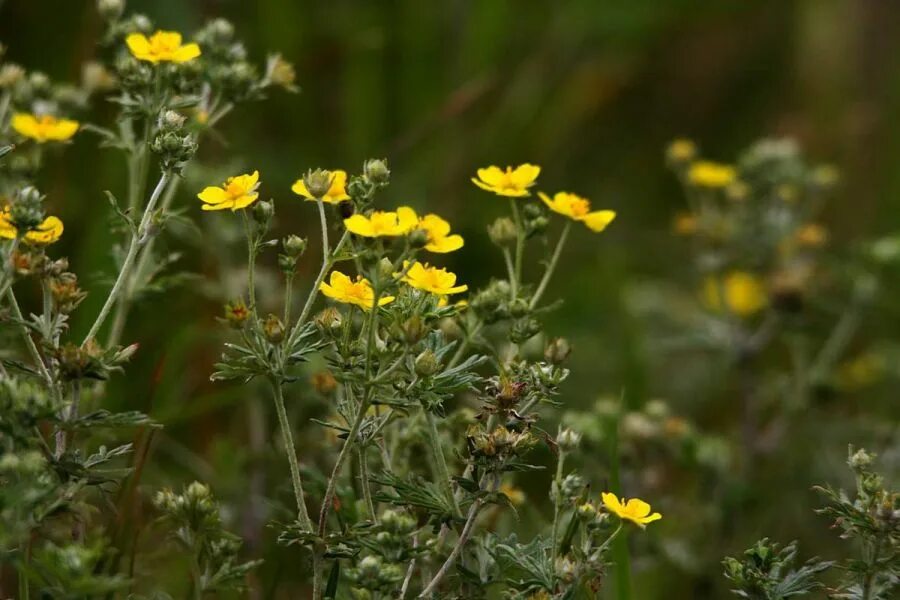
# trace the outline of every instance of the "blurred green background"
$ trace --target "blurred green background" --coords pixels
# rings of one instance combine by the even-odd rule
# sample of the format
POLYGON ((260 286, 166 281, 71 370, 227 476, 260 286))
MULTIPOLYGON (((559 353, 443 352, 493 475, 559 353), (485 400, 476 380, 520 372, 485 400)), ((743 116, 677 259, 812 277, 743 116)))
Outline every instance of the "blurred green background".
MULTIPOLYGON (((663 149, 673 137, 693 137, 707 157, 727 161, 757 137, 787 135, 797 138, 814 161, 837 164, 843 175, 839 193, 823 215, 838 247, 895 230, 900 203, 900 3, 871 0, 563 1, 457 0, 435 3, 412 0, 303 2, 288 0, 131 0, 128 10, 146 13, 158 27, 190 32, 212 17, 228 18, 259 63, 274 50, 296 65, 299 96, 274 90, 266 100, 241 106, 222 123, 225 140, 207 139, 177 201, 189 217, 202 221, 195 192, 228 171, 260 169, 264 194, 276 199, 279 232, 297 232, 317 242, 315 213, 290 193, 290 184, 309 167, 343 168, 357 173, 367 157, 387 157, 394 175, 382 206, 404 203, 441 213, 466 239, 465 249, 440 260, 474 288, 502 271, 501 257, 489 244, 484 227, 507 206, 468 182, 477 167, 530 161, 542 165, 541 189, 574 191, 620 215, 602 236, 578 229, 565 252, 550 295, 565 299, 564 309, 549 315, 548 331, 570 338, 575 348, 563 402, 587 410, 600 395, 623 395, 634 408, 657 396, 670 401, 673 411, 714 429, 733 406, 713 374, 702 388, 678 380, 683 366, 703 357, 658 358, 644 328, 627 304, 631 287, 657 278, 690 281, 688 249, 670 234, 671 217, 685 205, 678 184, 664 166, 663 149)), ((154 442, 146 486, 179 485, 193 477, 208 479, 227 505, 239 505, 246 491, 246 420, 241 401, 253 390, 208 382, 222 339, 216 317, 242 248, 203 248, 203 239, 183 226, 164 239, 171 250, 185 252, 179 264, 202 277, 144 301, 132 315, 126 339, 142 345, 129 371, 110 385, 110 405, 147 411, 168 425, 154 442)), ((898 417, 885 388, 818 408, 797 428, 790 448, 759 468, 765 486, 749 504, 739 504, 707 549, 704 531, 689 532, 678 518, 704 508, 706 486, 698 477, 689 500, 648 498, 671 518, 640 543, 643 557, 633 568, 654 574, 638 582, 639 597, 718 597, 723 589, 715 552, 737 552, 761 535, 801 540, 808 553, 829 557, 841 547, 808 508, 817 504, 809 486, 835 477, 849 441, 882 450, 898 417), (862 411, 880 416, 886 435, 873 439, 869 428, 855 426, 862 411)), ((60 248, 91 291, 106 284, 98 274, 111 266, 109 247, 114 240, 103 190, 122 190, 126 168, 118 155, 84 133, 65 151, 50 154, 39 185, 67 226, 60 248)), ((103 27, 92 0, 7 0, 0 5, 0 35, 9 59, 59 80, 78 81, 82 62, 96 56, 103 27)), ((288 577, 290 551, 268 546, 264 578, 288 577)), ((82 335, 104 295, 95 291, 77 313, 73 328, 82 335)), ((607 478, 605 461, 584 461, 585 473, 601 487, 607 478)), ((99 100, 85 120, 108 124, 114 108, 99 100)), ((519 483, 545 503, 543 474, 519 483)), ((300 280, 311 281, 318 261, 314 252, 301 268, 300 280)), ((306 427, 304 446, 321 446, 321 432, 306 427)), ((307 415, 298 390, 294 399, 298 423, 307 415)), ((866 326, 896 332, 897 321, 866 326)), ((275 473, 288 473, 274 454, 275 473)), ((271 286, 277 282, 271 255, 271 286)), ((648 487, 635 481, 635 494, 648 487)))

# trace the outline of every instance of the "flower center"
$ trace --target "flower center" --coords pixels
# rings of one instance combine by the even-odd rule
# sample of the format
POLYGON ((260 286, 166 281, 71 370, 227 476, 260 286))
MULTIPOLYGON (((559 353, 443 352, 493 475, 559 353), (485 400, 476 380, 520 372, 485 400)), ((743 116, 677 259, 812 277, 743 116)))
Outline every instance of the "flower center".
POLYGON ((226 183, 225 190, 228 195, 233 199, 238 198, 244 195, 246 191, 243 185, 239 182, 234 180, 234 178, 230 178, 226 183))

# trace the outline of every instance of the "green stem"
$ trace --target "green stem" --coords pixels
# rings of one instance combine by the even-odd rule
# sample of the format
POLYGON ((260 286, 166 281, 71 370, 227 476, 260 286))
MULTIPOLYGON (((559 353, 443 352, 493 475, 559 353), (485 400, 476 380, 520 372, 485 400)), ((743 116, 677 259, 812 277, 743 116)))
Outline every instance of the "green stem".
POLYGON ((241 210, 248 247, 248 283, 249 305, 250 310, 255 313, 256 309, 255 278, 255 266, 257 251, 256 237, 252 229, 252 225, 246 210, 241 210))
POLYGON ((571 226, 571 222, 566 222, 546 270, 542 279, 530 303, 529 308, 534 309, 544 293, 555 270, 560 256, 567 239, 571 226))
POLYGON ((525 233, 523 228, 523 224, 515 198, 510 198, 511 209, 513 214, 517 232, 515 252, 515 281, 520 287, 522 283, 522 264, 524 252, 525 233))
POLYGON ((377 524, 378 521, 372 496, 367 462, 365 448, 360 447, 357 452, 359 464, 361 486, 365 503, 371 520, 377 524))
POLYGON ((445 457, 434 417, 434 415, 423 407, 423 410, 428 427, 427 429, 432 452, 433 455, 440 487, 444 490, 445 495, 451 500, 455 517, 461 517, 462 515, 460 508, 452 488, 451 477, 445 457))
POLYGON ((313 531, 313 526, 306 507, 296 450, 293 439, 284 403, 282 387, 280 381, 272 381, 273 393, 277 415, 290 467, 293 488, 298 514, 298 519, 307 531, 313 531))
MULTIPOLYGON (((23 339, 37 367, 48 386, 53 389, 53 379, 45 364, 43 359, 27 328, 22 326, 22 332, 23 339)), ((13 317, 19 321, 24 321, 24 318, 13 291, 10 287, 6 293, 8 301, 13 317)))
POLYGON ((455 563, 471 534, 472 529, 479 511, 483 503, 483 499, 479 498, 472 503, 463 529, 456 544, 448 557, 439 570, 420 594, 418 598, 422 599, 427 598, 432 596, 443 579, 455 563))
POLYGON ((553 499, 554 505, 554 517, 552 525, 552 555, 554 563, 558 555, 559 546, 558 539, 558 535, 560 515, 560 506, 562 498, 561 488, 564 465, 566 455, 564 451, 560 448, 556 472, 554 482, 554 495, 553 499))
POLYGON ((511 299, 516 299, 518 295, 518 282, 512 257, 508 247, 503 246, 502 251, 510 283, 511 291, 511 299))
POLYGON ((144 243, 154 208, 171 175, 164 170, 149 200, 139 225, 132 233, 131 239, 127 253, 115 282, 97 318, 82 343, 82 348, 91 340, 95 338, 117 300, 125 282, 129 275, 139 248, 144 243))

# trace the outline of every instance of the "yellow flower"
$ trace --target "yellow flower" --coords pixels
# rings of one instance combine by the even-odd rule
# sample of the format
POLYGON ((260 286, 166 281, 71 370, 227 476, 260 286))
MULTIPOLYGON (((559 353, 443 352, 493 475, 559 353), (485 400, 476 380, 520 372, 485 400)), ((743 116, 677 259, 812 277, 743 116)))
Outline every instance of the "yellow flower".
POLYGON ((496 166, 491 166, 477 170, 477 178, 472 178, 472 182, 481 188, 501 196, 514 197, 525 197, 530 195, 528 188, 534 185, 541 170, 539 166, 526 163, 514 168, 509 166, 504 170, 496 166))
POLYGON ((407 234, 417 226, 418 220, 416 213, 410 207, 399 207, 395 212, 375 211, 368 217, 356 213, 343 221, 347 230, 357 235, 368 237, 398 236, 407 234))
MULTIPOLYGON (((25 233, 23 238, 26 243, 37 245, 48 245, 54 243, 60 239, 64 229, 62 221, 57 216, 48 216, 36 228, 25 233)), ((14 224, 9 221, 9 209, 3 209, 0 213, 0 237, 8 239, 12 239, 16 238, 18 231, 14 224)))
POLYGON ((643 528, 649 523, 661 519, 662 515, 657 512, 651 514, 651 506, 642 500, 635 498, 630 499, 626 501, 625 499, 620 500, 617 496, 611 493, 601 493, 603 503, 608 511, 616 515, 621 519, 631 521, 639 526, 643 528))
POLYGON ((204 202, 202 209, 206 211, 230 209, 234 211, 250 205, 260 196, 256 190, 259 185, 259 174, 257 170, 251 174, 244 174, 228 178, 221 186, 208 186, 198 194, 198 198, 204 202))
POLYGON ((707 161, 698 161, 691 164, 688 173, 688 180, 691 184, 699 187, 714 188, 725 188, 736 180, 736 171, 733 166, 707 161))
POLYGON ((429 214, 419 219, 418 227, 427 233, 428 241, 424 248, 430 252, 439 253, 448 253, 456 250, 460 248, 464 245, 464 240, 460 235, 454 234, 450 235, 451 226, 447 221, 434 214, 429 214))
POLYGON ((526 498, 525 493, 519 488, 510 484, 505 483, 500 485, 499 491, 507 496, 507 497, 514 506, 520 506, 525 502, 526 498))
MULTIPOLYGON (((401 280, 413 287, 440 296, 445 296, 462 292, 468 289, 467 285, 456 286, 456 275, 441 268, 431 267, 416 261, 407 271, 401 280)), ((405 262, 404 269, 409 265, 405 262)))
MULTIPOLYGON (((331 185, 328 191, 322 198, 323 202, 335 204, 351 199, 346 191, 347 173, 343 170, 328 171, 332 177, 331 185)), ((291 189, 295 194, 302 196, 308 200, 315 201, 316 199, 307 189, 303 179, 298 179, 293 185, 291 189)))
POLYGON ((167 62, 184 63, 200 56, 201 52, 200 47, 195 43, 182 44, 182 36, 179 32, 157 31, 149 39, 142 33, 131 33, 126 38, 126 43, 132 55, 137 59, 155 64, 161 62, 167 62))
POLYGON ((11 119, 11 127, 21 135, 41 143, 49 141, 64 141, 69 139, 75 134, 79 127, 79 123, 73 120, 59 119, 50 115, 36 115, 25 113, 15 113, 11 119))
POLYGON ((725 304, 728 310, 741 317, 748 317, 762 310, 768 303, 767 293, 763 284, 755 275, 741 271, 732 271, 724 276, 721 280, 711 277, 706 280, 704 287, 704 298, 708 306, 714 310, 722 310, 722 295, 724 292, 725 304))
MULTIPOLYGON (((339 302, 353 304, 365 310, 370 310, 373 306, 375 299, 374 290, 367 279, 359 277, 354 281, 348 276, 338 271, 333 271, 330 276, 329 283, 322 282, 319 289, 326 296, 339 302)), ((393 301, 394 296, 384 296, 378 299, 378 306, 383 306, 393 301)))
POLYGON ((614 220, 616 213, 610 210, 592 211, 590 201, 575 194, 564 192, 557 192, 552 199, 545 193, 539 192, 538 194, 542 201, 553 211, 583 223, 594 232, 601 232, 614 220))
POLYGON ((670 161, 678 163, 684 163, 693 159, 697 153, 697 148, 693 141, 684 138, 680 138, 672 141, 666 149, 666 154, 670 161))

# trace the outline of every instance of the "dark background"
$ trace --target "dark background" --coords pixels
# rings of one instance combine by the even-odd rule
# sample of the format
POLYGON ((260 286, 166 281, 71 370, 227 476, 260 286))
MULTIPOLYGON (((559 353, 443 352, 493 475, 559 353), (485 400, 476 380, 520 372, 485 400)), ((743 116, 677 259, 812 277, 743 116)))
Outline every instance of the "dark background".
MULTIPOLYGON (((367 157, 388 157, 394 175, 383 205, 409 204, 441 213, 466 237, 466 248, 441 260, 475 288, 502 271, 502 263, 483 231, 507 206, 468 182, 478 166, 529 161, 542 165, 542 189, 576 191, 620 216, 602 236, 578 229, 566 250, 550 295, 565 298, 565 309, 549 316, 548 330, 570 338, 575 348, 563 402, 587 410, 599 396, 624 394, 634 408, 657 396, 668 400, 675 412, 714 429, 730 406, 713 373, 701 391, 678 380, 678 362, 660 361, 648 346, 646 328, 629 308, 629 291, 641 282, 665 279, 690 285, 688 250, 670 234, 671 219, 685 201, 662 156, 667 141, 684 135, 697 141, 706 156, 727 162, 758 137, 789 135, 799 140, 812 161, 838 165, 843 180, 824 216, 837 248, 896 230, 900 182, 900 3, 871 0, 649 1, 422 1, 349 2, 153 0, 128 2, 129 10, 146 13, 159 28, 191 32, 212 16, 229 18, 259 64, 271 50, 296 64, 299 96, 274 90, 266 100, 241 106, 220 127, 228 142, 206 140, 199 161, 217 172, 260 169, 264 194, 276 199, 279 232, 299 232, 317 243, 315 212, 289 193, 290 184, 309 167, 359 169, 367 157)), ((245 427, 241 401, 254 390, 211 383, 207 379, 219 350, 220 332, 216 319, 242 248, 205 247, 202 237, 184 229, 166 244, 184 255, 180 264, 202 278, 147 300, 133 313, 126 338, 143 346, 130 369, 110 386, 110 406, 147 410, 168 426, 156 439, 145 485, 179 485, 193 477, 208 479, 225 503, 240 503, 245 489, 245 427)), ((816 504, 811 484, 844 476, 839 465, 848 442, 873 443, 855 424, 868 406, 890 407, 884 391, 815 408, 771 465, 751 512, 729 512, 715 551, 737 552, 766 533, 785 542, 798 536, 811 553, 833 558, 842 548, 811 509, 816 504)), ((97 147, 96 137, 80 134, 72 147, 49 156, 39 185, 67 226, 60 246, 89 290, 99 290, 111 265, 109 247, 113 241, 103 189, 123 190, 125 169, 119 154, 97 147)), ((91 0, 8 0, 0 4, 0 40, 9 47, 7 58, 59 80, 78 81, 82 62, 96 56, 103 26, 91 0)), ((703 531, 690 531, 690 513, 704 510, 704 483, 696 481, 689 498, 673 495, 658 502, 667 518, 653 530, 634 569, 649 569, 655 577, 641 579, 638 597, 687 597, 723 586, 714 555, 707 557, 703 531)), ((195 192, 212 179, 198 166, 189 175, 177 205, 201 222, 195 192)), ((104 296, 94 291, 72 325, 83 334, 104 296)), ((537 475, 519 484, 544 503, 547 481, 537 475)), ((607 466, 585 457, 584 474, 602 486, 607 466)), ((100 99, 86 119, 107 124, 115 110, 100 99)), ((287 552, 268 547, 266 577, 272 577, 287 552)), ((320 447, 321 433, 308 428, 301 446, 320 447)), ((318 266, 312 256, 298 278, 309 282, 318 266)), ((872 324, 883 333, 896 329, 896 322, 872 324)), ((889 409, 880 424, 890 432, 889 409)))

